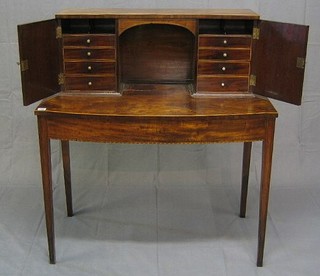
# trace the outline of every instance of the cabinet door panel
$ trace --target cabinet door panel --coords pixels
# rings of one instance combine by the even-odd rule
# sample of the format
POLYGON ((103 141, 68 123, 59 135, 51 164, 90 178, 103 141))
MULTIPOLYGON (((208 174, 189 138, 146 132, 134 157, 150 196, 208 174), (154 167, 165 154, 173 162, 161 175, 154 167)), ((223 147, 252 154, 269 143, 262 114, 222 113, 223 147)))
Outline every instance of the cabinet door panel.
POLYGON ((256 77, 256 86, 252 88, 254 93, 273 98, 286 102, 298 105, 301 104, 304 74, 304 66, 306 55, 306 51, 308 35, 308 26, 281 23, 266 21, 261 21, 259 25, 260 35, 258 40, 254 40, 253 61, 252 72, 256 77))
POLYGON ((28 105, 54 94, 60 90, 60 86, 58 82, 58 77, 60 70, 60 57, 59 44, 56 38, 56 24, 55 20, 47 20, 18 26, 18 34, 21 74, 23 101, 24 105, 28 105))

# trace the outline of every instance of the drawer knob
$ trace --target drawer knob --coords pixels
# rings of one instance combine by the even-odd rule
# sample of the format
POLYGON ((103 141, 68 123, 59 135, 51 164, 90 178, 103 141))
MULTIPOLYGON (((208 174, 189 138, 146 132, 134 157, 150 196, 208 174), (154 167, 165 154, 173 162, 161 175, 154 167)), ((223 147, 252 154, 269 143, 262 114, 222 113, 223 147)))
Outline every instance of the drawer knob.
POLYGON ((225 87, 225 83, 223 81, 221 84, 221 87, 225 87))
POLYGON ((87 52, 87 56, 90 57, 91 56, 91 52, 87 52))
POLYGON ((88 44, 92 43, 91 42, 90 38, 89 40, 88 38, 86 42, 88 43, 86 44, 88 44))
POLYGON ((227 44, 228 43, 226 39, 225 41, 224 39, 223 44, 227 44))
POLYGON ((92 82, 90 80, 88 83, 88 86, 92 86, 92 82))
POLYGON ((222 71, 226 71, 226 67, 222 67, 222 69, 221 67, 222 71))
POLYGON ((90 72, 92 70, 92 66, 89 65, 87 68, 90 72))
POLYGON ((225 51, 223 54, 223 57, 227 57, 228 55, 225 51))

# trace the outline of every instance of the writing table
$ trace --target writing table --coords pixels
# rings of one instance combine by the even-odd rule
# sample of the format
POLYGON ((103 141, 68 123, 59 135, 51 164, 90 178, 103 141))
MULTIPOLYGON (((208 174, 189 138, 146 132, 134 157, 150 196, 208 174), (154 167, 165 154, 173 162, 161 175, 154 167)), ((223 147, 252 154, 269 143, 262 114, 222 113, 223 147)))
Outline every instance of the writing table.
POLYGON ((56 263, 55 252, 50 139, 61 140, 68 215, 73 216, 71 185, 69 141, 117 143, 201 143, 240 142, 244 143, 240 213, 241 218, 245 216, 250 161, 252 142, 263 141, 257 265, 262 267, 268 202, 275 121, 278 114, 268 99, 262 97, 269 97, 297 105, 301 104, 308 33, 308 26, 260 20, 258 13, 248 10, 198 9, 165 10, 157 9, 146 10, 110 9, 73 9, 59 12, 53 19, 18 26, 19 49, 23 99, 24 106, 43 99, 35 113, 38 117, 41 162, 50 263, 56 263))
POLYGON ((44 193, 47 231, 49 248, 50 262, 55 264, 55 245, 52 188, 50 140, 55 139, 61 140, 63 159, 68 217, 73 215, 71 188, 69 144, 69 140, 89 142, 126 143, 205 143, 228 142, 244 142, 244 148, 240 216, 245 217, 251 146, 253 141, 263 141, 262 167, 259 220, 257 265, 262 267, 269 191, 275 121, 277 114, 269 100, 258 97, 221 98, 215 97, 210 98, 192 97, 184 85, 132 85, 124 91, 122 96, 94 94, 73 94, 61 93, 42 102, 35 112, 38 119, 41 161, 44 193))

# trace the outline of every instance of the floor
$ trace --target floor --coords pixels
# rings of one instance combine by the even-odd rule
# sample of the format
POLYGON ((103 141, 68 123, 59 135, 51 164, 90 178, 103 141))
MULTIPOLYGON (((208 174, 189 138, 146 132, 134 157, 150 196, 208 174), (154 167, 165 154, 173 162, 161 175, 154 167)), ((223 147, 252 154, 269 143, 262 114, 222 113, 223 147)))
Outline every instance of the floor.
POLYGON ((240 186, 227 184, 229 176, 226 172, 212 170, 204 179, 192 172, 179 178, 179 172, 165 170, 157 176, 153 173, 140 171, 136 172, 123 171, 107 175, 98 171, 83 170, 77 170, 73 177, 75 217, 66 217, 63 185, 59 182, 54 191, 57 265, 48 264, 47 246, 42 198, 42 191, 40 187, 8 187, 0 189, 0 275, 137 275, 142 276, 215 275, 219 276, 242 275, 250 276, 285 275, 320 275, 320 188, 275 187, 271 189, 264 267, 256 268, 258 199, 259 189, 257 184, 250 183, 247 216, 244 220, 238 217, 240 186))

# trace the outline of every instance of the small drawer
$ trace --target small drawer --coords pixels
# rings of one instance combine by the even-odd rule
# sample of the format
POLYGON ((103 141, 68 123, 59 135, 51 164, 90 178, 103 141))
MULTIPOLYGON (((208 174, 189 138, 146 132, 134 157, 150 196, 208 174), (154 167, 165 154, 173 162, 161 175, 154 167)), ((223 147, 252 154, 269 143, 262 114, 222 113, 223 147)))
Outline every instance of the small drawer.
POLYGON ((199 49, 199 59, 216 60, 250 60, 251 56, 251 52, 250 49, 232 49, 228 48, 226 49, 206 48, 203 48, 199 49))
POLYGON ((200 35, 199 38, 199 47, 222 47, 243 48, 250 48, 251 46, 251 36, 237 36, 217 35, 200 35))
POLYGON ((248 92, 248 77, 225 77, 203 76, 199 76, 197 79, 197 91, 202 92, 200 93, 213 92, 219 92, 217 93, 226 92, 232 92, 243 93, 248 92))
POLYGON ((84 49, 73 49, 65 48, 64 51, 64 58, 67 59, 83 60, 92 59, 101 59, 99 60, 108 59, 115 59, 115 49, 111 48, 103 49, 92 49, 88 48, 84 49))
POLYGON ((65 89, 68 90, 100 90, 115 91, 116 87, 116 79, 115 75, 111 75, 109 76, 97 77, 91 76, 93 77, 66 77, 65 80, 65 89))
POLYGON ((65 62, 65 73, 68 74, 115 74, 115 62, 80 62, 76 61, 78 62, 65 62))
POLYGON ((244 75, 248 75, 250 70, 250 66, 249 62, 219 62, 203 61, 199 61, 198 64, 198 74, 200 75, 221 74, 244 75))
POLYGON ((78 47, 95 47, 99 46, 100 47, 104 46, 109 47, 114 47, 115 45, 115 35, 90 35, 86 34, 82 35, 83 34, 79 35, 64 35, 63 38, 63 45, 65 46, 78 47))

